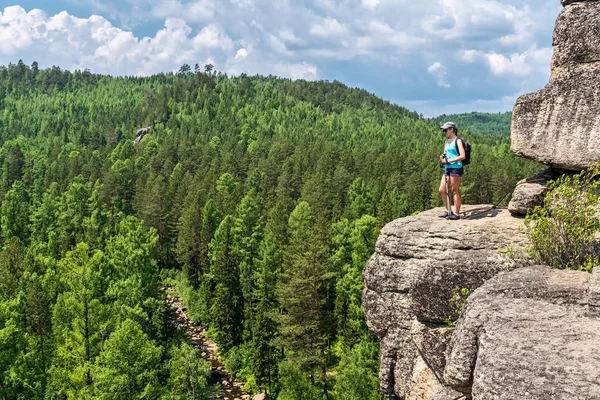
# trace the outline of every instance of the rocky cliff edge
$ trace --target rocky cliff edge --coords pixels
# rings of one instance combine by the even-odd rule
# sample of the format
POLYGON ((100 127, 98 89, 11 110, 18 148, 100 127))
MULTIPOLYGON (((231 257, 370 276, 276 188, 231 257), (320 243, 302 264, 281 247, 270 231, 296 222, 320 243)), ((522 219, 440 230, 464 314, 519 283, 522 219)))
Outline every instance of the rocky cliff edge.
MULTIPOLYGON (((503 256, 499 249, 510 245, 516 249, 526 244, 526 236, 518 230, 523 220, 513 216, 506 210, 491 210, 467 220, 450 221, 437 217, 445 210, 438 208, 417 215, 396 220, 386 225, 382 230, 376 244, 376 250, 362 273, 366 288, 363 293, 363 308, 368 326, 381 340, 380 380, 382 391, 392 398, 396 396, 408 399, 428 399, 436 393, 445 389, 442 380, 445 363, 445 353, 450 337, 447 333, 445 319, 450 316, 456 318, 449 302, 454 288, 475 289, 500 272, 515 269, 516 265, 503 256)), ((476 208, 482 206, 466 206, 465 211, 476 208)))

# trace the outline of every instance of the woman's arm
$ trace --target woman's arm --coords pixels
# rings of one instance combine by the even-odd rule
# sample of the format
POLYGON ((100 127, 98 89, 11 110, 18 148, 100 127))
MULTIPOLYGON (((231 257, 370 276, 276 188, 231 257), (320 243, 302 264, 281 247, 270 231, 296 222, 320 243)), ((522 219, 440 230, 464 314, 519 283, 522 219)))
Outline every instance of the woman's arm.
POLYGON ((459 152, 459 157, 449 160, 447 161, 450 163, 461 161, 465 159, 467 157, 466 156, 462 139, 458 138, 457 139, 457 145, 459 152))

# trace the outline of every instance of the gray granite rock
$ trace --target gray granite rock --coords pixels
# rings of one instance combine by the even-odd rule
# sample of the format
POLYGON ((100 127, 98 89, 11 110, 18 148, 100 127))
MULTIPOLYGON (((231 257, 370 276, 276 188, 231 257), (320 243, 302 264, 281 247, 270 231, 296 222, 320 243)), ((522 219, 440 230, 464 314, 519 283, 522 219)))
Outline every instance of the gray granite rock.
MULTIPOLYGON (((440 327, 445 318, 453 314, 449 301, 455 287, 474 289, 499 272, 514 269, 515 265, 500 254, 498 248, 509 245, 517 249, 526 243, 525 235, 517 229, 523 219, 512 217, 507 210, 494 210, 484 217, 455 221, 447 220, 437 217, 444 209, 438 208, 390 222, 382 229, 376 245, 376 251, 363 271, 363 277, 366 287, 363 293, 363 308, 368 326, 381 340, 381 353, 380 374, 381 388, 384 393, 412 399, 421 399, 439 392, 443 387, 436 377, 440 377, 445 364, 440 352, 445 344, 440 341, 440 327)), ((473 208, 478 206, 466 206, 466 211, 473 208)))
POLYGON ((600 61, 600 2, 578 2, 566 7, 559 15, 556 22, 553 37, 553 43, 554 49, 551 63, 552 79, 562 76, 566 71, 566 75, 570 75, 568 72, 571 68, 583 64, 600 61))
POLYGON ((548 186, 549 181, 554 180, 565 174, 571 174, 572 171, 563 170, 551 168, 547 168, 534 176, 529 178, 524 179, 518 182, 510 200, 508 207, 509 212, 514 215, 525 215, 537 206, 542 206, 544 198, 548 191, 548 186))
POLYGON ((600 114, 599 109, 600 89, 600 63, 591 63, 578 68, 567 76, 555 79, 540 91, 520 96, 514 105, 511 127, 511 151, 520 156, 538 161, 553 167, 574 170, 583 170, 600 160, 600 114))
POLYGON ((465 395, 450 388, 444 388, 431 397, 427 400, 464 400, 468 398, 465 395))
POLYGON ((553 167, 574 170, 582 170, 600 160, 600 112, 599 108, 600 90, 600 1, 583 1, 566 5, 557 20, 553 39, 554 49, 551 67, 551 78, 549 83, 540 91, 523 95, 518 98, 514 106, 511 128, 511 150, 519 156, 536 160, 553 167))
POLYGON ((599 305, 600 271, 590 274, 585 272, 553 270, 547 267, 529 267, 499 274, 484 284, 470 296, 450 344, 443 380, 456 390, 469 395, 475 400, 498 400, 527 399, 532 400, 565 399, 584 400, 600 398, 600 310, 599 305))

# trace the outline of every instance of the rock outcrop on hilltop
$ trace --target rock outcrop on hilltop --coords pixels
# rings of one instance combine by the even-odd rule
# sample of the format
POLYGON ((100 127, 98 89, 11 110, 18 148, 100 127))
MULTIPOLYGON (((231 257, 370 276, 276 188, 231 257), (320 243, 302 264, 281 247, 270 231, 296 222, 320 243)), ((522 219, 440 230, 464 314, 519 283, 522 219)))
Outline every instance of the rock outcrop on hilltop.
POLYGON ((454 388, 472 396, 474 400, 517 399, 540 400, 558 399, 581 400, 600 399, 600 268, 591 273, 576 271, 561 271, 539 266, 520 269, 499 274, 487 282, 470 296, 450 344, 447 363, 444 373, 444 381, 454 388))
POLYGON ((513 214, 524 215, 542 202, 548 179, 555 179, 567 170, 578 171, 585 169, 600 160, 600 0, 561 0, 564 8, 557 19, 553 37, 554 50, 550 68, 551 72, 550 81, 542 90, 519 97, 514 105, 511 132, 511 150, 518 155, 544 163, 551 167, 538 175, 518 183, 508 209, 513 214))
POLYGON ((437 216, 444 211, 440 208, 391 222, 382 229, 376 245, 376 251, 363 271, 363 277, 366 287, 363 294, 363 308, 368 326, 381 340, 381 358, 380 379, 382 392, 410 399, 426 399, 445 388, 440 382, 445 365, 445 350, 450 337, 447 333, 445 319, 450 316, 456 317, 449 301, 455 287, 473 290, 498 273, 512 269, 516 267, 497 250, 510 244, 514 249, 526 244, 526 236, 517 229, 523 220, 511 216, 506 210, 494 210, 477 218, 450 222, 437 216))
POLYGON ((538 161, 553 167, 574 170, 583 170, 600 159, 600 1, 563 1, 565 7, 557 19, 553 39, 554 50, 551 66, 550 82, 540 91, 520 96, 514 105, 511 129, 511 150, 518 155, 538 161))

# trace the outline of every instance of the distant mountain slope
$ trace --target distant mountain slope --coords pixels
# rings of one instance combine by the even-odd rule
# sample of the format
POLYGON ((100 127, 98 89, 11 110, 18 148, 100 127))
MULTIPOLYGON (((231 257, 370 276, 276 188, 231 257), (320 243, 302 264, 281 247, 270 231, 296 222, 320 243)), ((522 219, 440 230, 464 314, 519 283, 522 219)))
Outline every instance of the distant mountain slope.
POLYGON ((491 113, 472 112, 470 113, 445 115, 443 114, 431 120, 433 120, 440 124, 446 121, 452 121, 456 123, 459 129, 468 129, 473 132, 478 133, 492 135, 509 135, 512 115, 512 112, 498 113, 495 114, 491 113))

